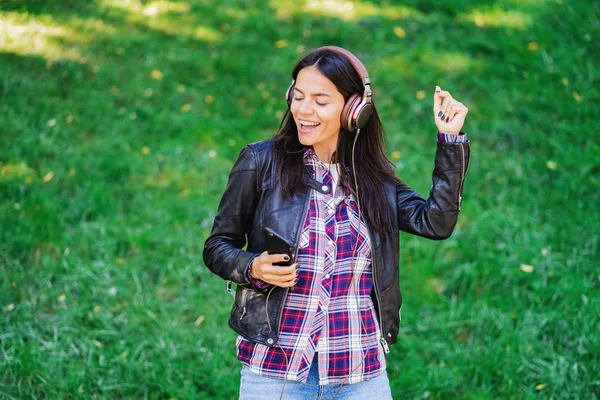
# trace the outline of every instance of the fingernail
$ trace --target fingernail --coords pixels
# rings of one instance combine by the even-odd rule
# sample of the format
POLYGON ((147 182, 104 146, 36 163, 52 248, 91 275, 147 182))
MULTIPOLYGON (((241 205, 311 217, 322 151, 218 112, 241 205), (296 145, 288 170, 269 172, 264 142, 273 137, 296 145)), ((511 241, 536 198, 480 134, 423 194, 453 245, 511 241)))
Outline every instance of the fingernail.
POLYGON ((449 117, 446 117, 446 122, 449 122, 449 117))
POLYGON ((287 261, 289 261, 290 257, 286 255, 285 257, 284 255, 284 260, 287 261))
POLYGON ((298 283, 299 279, 295 279, 294 282, 294 284, 298 283))
POLYGON ((443 114, 441 118, 443 121, 445 117, 443 114))
POLYGON ((436 90, 434 91, 439 92, 441 91, 441 90, 439 86, 436 86, 436 90))
POLYGON ((439 118, 442 114, 441 110, 438 114, 438 116, 439 118))

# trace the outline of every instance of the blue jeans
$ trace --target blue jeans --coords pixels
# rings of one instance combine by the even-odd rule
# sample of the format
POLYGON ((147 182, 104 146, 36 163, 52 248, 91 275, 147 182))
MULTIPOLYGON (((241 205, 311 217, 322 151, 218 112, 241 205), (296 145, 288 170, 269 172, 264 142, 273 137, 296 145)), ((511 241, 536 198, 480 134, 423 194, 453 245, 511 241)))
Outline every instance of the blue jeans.
MULTIPOLYGON (((339 384, 319 385, 318 362, 315 358, 312 363, 306 384, 293 381, 286 381, 283 397, 284 400, 331 400, 337 392, 340 386, 339 384)), ((279 400, 284 380, 266 377, 251 372, 247 367, 243 365, 241 372, 240 395, 239 400, 279 400)), ((392 399, 390 386, 387 374, 385 371, 380 375, 370 380, 352 384, 344 384, 335 400, 359 400, 370 399, 385 400, 392 399)))

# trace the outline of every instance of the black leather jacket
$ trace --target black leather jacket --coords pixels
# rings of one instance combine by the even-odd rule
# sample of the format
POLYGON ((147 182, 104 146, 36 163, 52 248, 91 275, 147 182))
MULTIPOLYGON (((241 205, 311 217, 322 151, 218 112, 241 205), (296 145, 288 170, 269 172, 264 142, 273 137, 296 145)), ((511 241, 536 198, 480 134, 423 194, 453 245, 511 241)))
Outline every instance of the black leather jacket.
MULTIPOLYGON (((269 346, 277 344, 279 327, 285 299, 289 289, 272 286, 268 290, 260 290, 247 277, 247 268, 255 256, 266 250, 264 228, 268 227, 278 233, 289 243, 293 244, 291 253, 296 254, 299 237, 308 208, 310 189, 322 191, 321 184, 310 177, 306 177, 308 188, 295 194, 291 199, 284 196, 277 182, 272 149, 273 140, 247 145, 241 152, 229 176, 229 181, 220 203, 211 234, 205 242, 204 261, 210 270, 224 279, 238 284, 235 299, 228 323, 232 329, 249 340, 269 346)), ((393 232, 381 237, 369 226, 372 255, 373 288, 372 297, 378 315, 382 336, 382 344, 387 353, 388 345, 396 342, 399 329, 402 299, 399 284, 399 230, 436 240, 448 238, 454 229, 461 205, 464 179, 467 171, 470 155, 469 143, 444 143, 438 142, 430 197, 426 200, 406 185, 389 181, 385 183, 385 191, 393 223, 393 232)))

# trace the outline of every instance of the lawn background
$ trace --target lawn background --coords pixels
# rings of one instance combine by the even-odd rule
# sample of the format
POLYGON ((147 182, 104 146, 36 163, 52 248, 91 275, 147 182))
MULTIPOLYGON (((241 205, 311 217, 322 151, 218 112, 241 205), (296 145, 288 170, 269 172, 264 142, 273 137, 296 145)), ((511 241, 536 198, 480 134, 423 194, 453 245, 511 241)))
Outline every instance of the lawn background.
POLYGON ((342 45, 359 56, 370 72, 378 108, 387 131, 388 152, 400 177, 424 195, 428 192, 435 148, 435 128, 431 111, 433 90, 437 84, 470 107, 465 128, 472 142, 472 157, 459 224, 450 240, 435 242, 402 234, 401 281, 404 296, 403 319, 399 340, 388 356, 388 371, 395 399, 600 399, 600 248, 600 142, 598 138, 600 5, 598 1, 527 0, 287 1, 248 0, 244 1, 35 0, 27 2, 0 0, 0 398, 176 398, 236 399, 240 368, 235 356, 235 334, 226 326, 231 302, 223 281, 203 266, 201 252, 234 159, 244 144, 272 136, 286 107, 284 96, 294 63, 310 49, 323 45, 342 45))

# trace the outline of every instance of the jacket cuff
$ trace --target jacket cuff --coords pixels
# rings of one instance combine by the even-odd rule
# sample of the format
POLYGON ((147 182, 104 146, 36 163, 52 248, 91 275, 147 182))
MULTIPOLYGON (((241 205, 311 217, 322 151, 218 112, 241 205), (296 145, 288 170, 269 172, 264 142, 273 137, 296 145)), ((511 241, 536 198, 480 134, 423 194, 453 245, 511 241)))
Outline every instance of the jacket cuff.
POLYGON ((441 132, 437 132, 437 137, 439 142, 450 143, 462 143, 467 142, 467 137, 466 133, 461 131, 458 135, 448 134, 441 132))
POLYGON ((257 291, 261 292, 268 288, 269 284, 261 280, 253 278, 250 273, 250 268, 254 260, 254 259, 258 257, 258 254, 250 259, 246 267, 246 276, 251 284, 254 288, 257 291))

